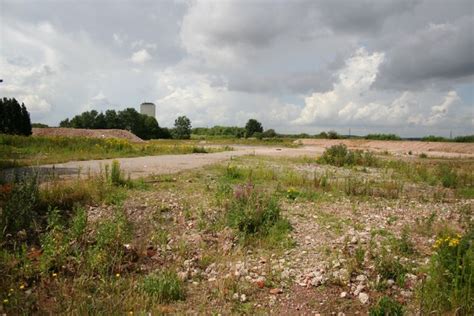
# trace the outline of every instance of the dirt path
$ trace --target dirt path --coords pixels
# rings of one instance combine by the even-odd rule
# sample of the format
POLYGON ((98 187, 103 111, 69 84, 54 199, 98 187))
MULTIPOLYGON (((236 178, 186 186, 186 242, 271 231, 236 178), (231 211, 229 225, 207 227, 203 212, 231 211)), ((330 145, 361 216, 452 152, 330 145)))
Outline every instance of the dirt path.
MULTIPOLYGON (((389 152, 394 155, 399 156, 416 157, 420 153, 427 153, 429 157, 464 158, 474 158, 474 144, 440 143, 399 141, 377 141, 355 140, 299 140, 304 146, 297 148, 254 146, 246 146, 234 145, 234 151, 203 154, 169 155, 151 156, 114 159, 119 161, 123 171, 132 178, 136 178, 153 174, 171 174, 186 170, 197 168, 231 159, 238 156, 253 155, 294 157, 301 156, 313 156, 321 154, 326 148, 339 143, 344 143, 350 148, 354 149, 369 150, 377 152, 389 152), (407 152, 412 152, 411 156, 407 152)), ((98 173, 106 165, 110 165, 113 159, 106 159, 102 160, 76 161, 32 167, 42 174, 55 174, 63 176, 75 176, 79 174, 98 173)), ((15 169, 8 169, 0 172, 0 178, 12 179, 15 169)), ((32 168, 20 168, 30 172, 32 168)))
MULTIPOLYGON (((201 167, 220 162, 230 160, 234 157, 247 155, 294 156, 315 155, 323 152, 325 148, 315 147, 287 148, 271 147, 244 146, 234 146, 234 150, 223 152, 203 154, 167 155, 97 160, 79 161, 36 166, 31 168, 20 168, 21 171, 26 171, 37 170, 41 174, 53 174, 64 176, 76 176, 80 174, 98 173, 115 160, 119 161, 122 170, 132 178, 137 178, 154 174, 170 174, 201 167)), ((15 171, 14 169, 8 169, 1 172, 0 176, 7 179, 12 178, 15 171)))

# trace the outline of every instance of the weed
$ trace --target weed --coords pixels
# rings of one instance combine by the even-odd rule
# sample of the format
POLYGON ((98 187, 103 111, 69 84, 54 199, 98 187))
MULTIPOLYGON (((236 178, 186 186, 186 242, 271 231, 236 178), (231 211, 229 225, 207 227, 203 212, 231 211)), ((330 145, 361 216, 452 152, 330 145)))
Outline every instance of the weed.
POLYGON ((474 311, 474 228, 462 235, 449 233, 443 233, 439 235, 433 246, 435 251, 431 257, 427 272, 427 277, 420 289, 420 294, 422 313, 428 314, 433 312, 440 313, 452 311, 460 315, 472 315, 474 311))
POLYGON ((419 158, 424 159, 428 158, 428 155, 425 153, 421 153, 419 156, 419 158))
POLYGON ((400 316, 404 315, 404 309, 402 304, 391 298, 386 296, 383 296, 377 303, 376 305, 371 308, 370 307, 369 314, 371 316, 400 316))
POLYGON ((405 276, 407 272, 407 268, 401 263, 399 259, 390 255, 384 252, 378 259, 376 263, 376 269, 378 273, 383 278, 388 280, 389 279, 395 280, 399 285, 403 285, 405 281, 405 276))
POLYGON ((438 172, 441 183, 445 188, 456 188, 458 185, 458 175, 455 169, 451 166, 447 164, 440 164, 438 168, 438 172))
POLYGON ((182 283, 175 272, 169 271, 161 271, 160 273, 147 275, 143 280, 140 287, 142 291, 160 303, 167 303, 178 300, 185 300, 185 294, 184 287, 182 283))
POLYGON ((354 151, 348 150, 346 145, 342 144, 337 144, 339 145, 334 145, 325 150, 325 151, 318 161, 324 163, 340 167, 347 165, 347 166, 356 165, 371 167, 375 167, 379 165, 379 161, 372 152, 365 152, 358 150, 354 151))
POLYGON ((238 186, 235 191, 234 195, 228 207, 226 214, 226 221, 229 226, 237 229, 244 241, 248 241, 251 237, 264 237, 272 245, 282 242, 286 240, 288 231, 291 229, 289 222, 281 217, 278 202, 276 198, 255 189, 250 184, 244 187, 238 186))
POLYGON ((39 225, 40 215, 37 210, 37 205, 39 198, 39 190, 37 176, 31 177, 24 177, 16 180, 7 190, 2 193, 5 203, 0 203, 0 209, 2 209, 0 213, 0 240, 3 240, 7 234, 12 235, 23 231, 25 235, 23 239, 34 232, 36 227, 39 225))

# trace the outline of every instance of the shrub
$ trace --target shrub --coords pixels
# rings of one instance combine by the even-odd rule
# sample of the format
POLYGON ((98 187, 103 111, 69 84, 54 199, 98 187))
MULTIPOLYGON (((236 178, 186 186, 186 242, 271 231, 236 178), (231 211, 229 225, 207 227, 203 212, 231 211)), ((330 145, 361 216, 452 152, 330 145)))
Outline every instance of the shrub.
POLYGON ((441 314, 444 312, 454 311, 459 315, 472 315, 474 311, 474 230, 472 228, 462 236, 458 234, 448 233, 439 234, 433 246, 435 251, 431 257, 427 273, 427 278, 421 286, 420 292, 422 313, 427 314, 434 312, 441 314))
POLYGON ((442 186, 448 188, 456 188, 458 185, 458 175, 455 169, 451 166, 446 164, 443 164, 438 167, 438 174, 440 178, 442 186))
POLYGON ((392 134, 369 134, 364 138, 371 140, 401 140, 401 139, 398 135, 392 134))
POLYGON ((371 316, 400 316, 404 315, 404 310, 403 305, 387 296, 383 296, 377 303, 376 305, 371 308, 370 307, 369 314, 371 316))
POLYGON ((428 158, 428 155, 425 153, 421 153, 419 156, 419 158, 424 159, 428 158))
POLYGON ((243 186, 237 186, 234 192, 234 195, 227 207, 226 220, 228 226, 237 229, 244 241, 252 237, 263 237, 272 246, 282 246, 289 245, 288 240, 288 232, 291 228, 289 222, 280 216, 280 209, 277 199, 270 195, 255 190, 252 184, 243 186))
POLYGON ((346 145, 342 144, 337 144, 339 145, 334 145, 326 149, 322 156, 320 157, 319 162, 320 162, 340 167, 345 165, 352 166, 350 165, 371 166, 378 166, 379 162, 373 153, 369 152, 365 152, 358 150, 354 151, 348 150, 346 145))
POLYGON ((3 195, 4 203, 0 204, 1 209, 0 210, 0 236, 2 240, 6 234, 15 234, 21 231, 29 233, 34 232, 39 220, 39 215, 37 212, 37 204, 39 196, 39 191, 37 177, 35 176, 30 177, 24 176, 21 178, 17 178, 15 181, 3 195))
POLYGON ((181 300, 185 300, 185 293, 183 285, 176 273, 169 271, 163 271, 157 274, 147 275, 144 279, 141 285, 141 289, 147 294, 161 303, 167 303, 172 301, 181 300))

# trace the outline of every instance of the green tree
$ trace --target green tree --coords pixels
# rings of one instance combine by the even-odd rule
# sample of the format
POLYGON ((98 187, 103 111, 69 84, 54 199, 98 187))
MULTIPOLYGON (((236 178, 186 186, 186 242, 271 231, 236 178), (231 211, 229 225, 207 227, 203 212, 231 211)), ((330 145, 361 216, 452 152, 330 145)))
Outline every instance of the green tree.
POLYGON ((14 98, 10 99, 8 98, 0 99, 0 132, 8 134, 31 135, 31 122, 29 112, 24 104, 20 105, 18 101, 14 98))
POLYGON ((269 129, 265 131, 264 131, 262 135, 265 138, 273 138, 277 136, 277 134, 274 129, 269 129))
POLYGON ((251 137, 255 134, 253 133, 263 133, 263 128, 261 123, 254 119, 249 119, 245 127, 245 131, 246 131, 245 137, 251 137))
POLYGON ((173 138, 180 139, 190 139, 191 135, 191 121, 185 116, 179 116, 175 121, 173 132, 173 138))

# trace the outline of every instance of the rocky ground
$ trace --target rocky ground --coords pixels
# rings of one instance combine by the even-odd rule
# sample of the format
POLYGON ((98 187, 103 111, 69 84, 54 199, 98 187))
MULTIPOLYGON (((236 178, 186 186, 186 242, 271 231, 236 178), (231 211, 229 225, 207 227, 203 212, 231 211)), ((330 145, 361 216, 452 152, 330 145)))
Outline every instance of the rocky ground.
MULTIPOLYGON (((462 229, 462 214, 472 214, 473 200, 445 198, 437 200, 427 196, 433 189, 424 185, 414 184, 405 186, 404 192, 397 198, 344 196, 333 191, 320 191, 312 198, 299 197, 279 199, 284 215, 293 226, 290 235, 292 243, 285 248, 271 249, 254 244, 247 246, 240 244, 234 232, 230 228, 213 229, 209 226, 220 216, 223 209, 212 201, 222 167, 210 167, 152 180, 152 189, 131 196, 122 207, 136 229, 133 243, 126 247, 147 259, 141 262, 141 270, 150 271, 172 266, 187 285, 188 296, 185 302, 173 304, 169 311, 193 313, 273 313, 277 314, 342 315, 366 314, 371 306, 386 294, 402 303, 411 314, 416 312, 416 289, 423 277, 422 267, 427 263, 438 227, 448 224, 454 229, 462 229), (380 258, 390 259, 394 257, 406 268, 403 280, 381 275, 380 258), (418 189, 419 194, 410 194, 418 189)), ((377 179, 383 176, 375 169, 361 171, 310 164, 290 164, 294 172, 313 174, 330 172, 335 177, 351 173, 377 179)), ((260 165, 271 166, 276 173, 288 171, 288 161, 275 159, 254 158, 243 158, 233 163, 243 168, 256 165, 256 159, 260 165)), ((108 215, 114 208, 90 207, 89 218, 93 221, 108 215)))

